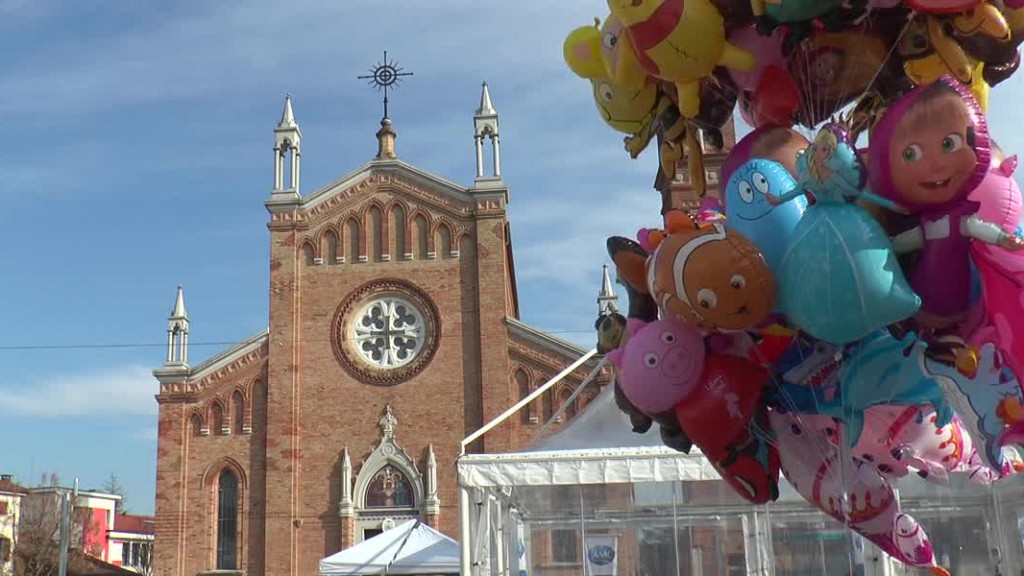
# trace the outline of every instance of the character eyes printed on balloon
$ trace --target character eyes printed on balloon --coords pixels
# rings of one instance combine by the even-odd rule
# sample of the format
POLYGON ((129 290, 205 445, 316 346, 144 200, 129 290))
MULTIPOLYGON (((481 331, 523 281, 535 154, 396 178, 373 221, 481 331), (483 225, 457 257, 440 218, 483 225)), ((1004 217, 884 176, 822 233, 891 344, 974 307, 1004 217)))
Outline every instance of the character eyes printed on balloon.
POLYGON ((643 358, 644 365, 649 368, 653 368, 657 367, 659 363, 659 359, 657 355, 652 353, 647 353, 643 358))
POLYGON ((597 86, 595 91, 598 96, 604 101, 608 103, 612 103, 615 95, 612 87, 609 83, 605 82, 600 82, 597 86))
POLYGON ((970 143, 973 134, 969 116, 959 95, 949 90, 936 90, 922 98, 908 110, 895 129, 890 151, 893 183, 905 199, 918 204, 941 205, 953 200, 970 177, 977 163, 977 157, 970 143))
POLYGON ((675 335, 670 332, 663 332, 660 337, 661 341, 665 344, 670 345, 677 341, 675 335))
POLYGON ((714 309, 718 305, 718 300, 716 292, 707 288, 702 288, 697 291, 697 299, 700 306, 706 310, 714 309))

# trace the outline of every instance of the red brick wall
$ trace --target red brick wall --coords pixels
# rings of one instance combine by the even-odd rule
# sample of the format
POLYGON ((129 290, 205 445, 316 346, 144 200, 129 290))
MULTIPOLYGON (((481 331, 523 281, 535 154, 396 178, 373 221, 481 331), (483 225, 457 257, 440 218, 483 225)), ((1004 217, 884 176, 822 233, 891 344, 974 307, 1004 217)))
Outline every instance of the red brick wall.
MULTIPOLYGON (((520 359, 512 362, 506 316, 510 298, 506 252, 506 219, 503 203, 492 197, 464 207, 446 198, 447 207, 432 203, 428 190, 412 197, 380 184, 313 213, 273 217, 270 226, 270 337, 264 355, 180 398, 166 394, 161 403, 155 564, 158 576, 188 576, 213 567, 216 475, 225 465, 236 469, 243 480, 242 568, 252 575, 294 576, 316 573, 320 559, 361 538, 344 532, 340 515, 342 449, 349 447, 355 481, 363 461, 381 440, 380 416, 388 403, 398 421, 395 438, 425 476, 427 445, 434 445, 441 507, 438 528, 454 537, 458 532, 456 461, 460 440, 522 397, 514 377, 515 367, 524 366, 538 385, 576 358, 543 350, 528 341, 513 345, 520 359), (432 302, 440 318, 441 336, 431 363, 407 382, 389 386, 363 383, 341 365, 332 346, 334 316, 347 296, 367 283, 384 277, 412 284, 432 302), (245 389, 252 433, 220 435, 211 429, 208 436, 196 436, 190 419, 198 412, 210 428, 212 406, 221 401, 230 415, 232 392, 245 389), (417 236, 423 222, 429 236, 422 243, 417 236), (381 255, 374 254, 375 237, 380 237, 381 255), (328 252, 335 247, 344 264, 328 252), (443 249, 450 236, 451 252, 443 249)), ((498 427, 473 448, 491 452, 508 451, 530 440, 545 418, 535 424, 514 421, 498 427)), ((577 384, 586 372, 583 368, 572 376, 577 384)), ((582 397, 581 406, 596 390, 582 397)))

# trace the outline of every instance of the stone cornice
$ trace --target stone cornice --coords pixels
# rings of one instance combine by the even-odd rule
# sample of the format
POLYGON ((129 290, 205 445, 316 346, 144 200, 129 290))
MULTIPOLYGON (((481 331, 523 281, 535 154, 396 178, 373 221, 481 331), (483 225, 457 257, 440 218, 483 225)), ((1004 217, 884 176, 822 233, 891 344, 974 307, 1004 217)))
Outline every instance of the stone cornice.
POLYGON ((269 330, 264 330, 208 359, 195 367, 184 371, 169 373, 167 369, 156 369, 153 374, 160 380, 160 391, 157 397, 158 402, 179 401, 196 401, 198 393, 222 380, 227 376, 239 373, 246 374, 260 370, 267 359, 269 342, 269 330))

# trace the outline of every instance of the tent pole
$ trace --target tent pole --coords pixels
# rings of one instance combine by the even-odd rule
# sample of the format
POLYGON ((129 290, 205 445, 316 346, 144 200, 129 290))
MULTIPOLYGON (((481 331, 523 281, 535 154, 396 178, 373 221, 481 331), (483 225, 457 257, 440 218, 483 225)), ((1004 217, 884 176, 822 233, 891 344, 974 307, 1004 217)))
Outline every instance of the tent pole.
POLYGON ((460 519, 459 525, 460 539, 460 549, 461 571, 461 576, 471 576, 473 572, 471 552, 470 544, 471 540, 471 505, 469 488, 464 485, 460 482, 459 489, 459 501, 458 499, 460 519))
POLYGON ((460 455, 465 455, 466 447, 497 426, 509 417, 544 393, 555 384, 563 379, 598 353, 595 347, 551 379, 501 414, 493 419, 478 430, 462 440, 460 447, 460 455))

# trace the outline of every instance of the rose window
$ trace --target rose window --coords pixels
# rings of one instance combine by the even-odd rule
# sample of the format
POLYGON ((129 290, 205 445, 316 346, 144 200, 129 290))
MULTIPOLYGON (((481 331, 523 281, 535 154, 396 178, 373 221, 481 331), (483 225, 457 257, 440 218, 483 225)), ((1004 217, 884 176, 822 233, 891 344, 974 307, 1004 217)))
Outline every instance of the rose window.
POLYGON ((364 361, 378 368, 391 369, 404 366, 416 358, 423 348, 425 337, 425 329, 423 315, 414 306, 404 299, 396 297, 385 297, 370 301, 356 315, 352 324, 353 338, 353 348, 364 361))

